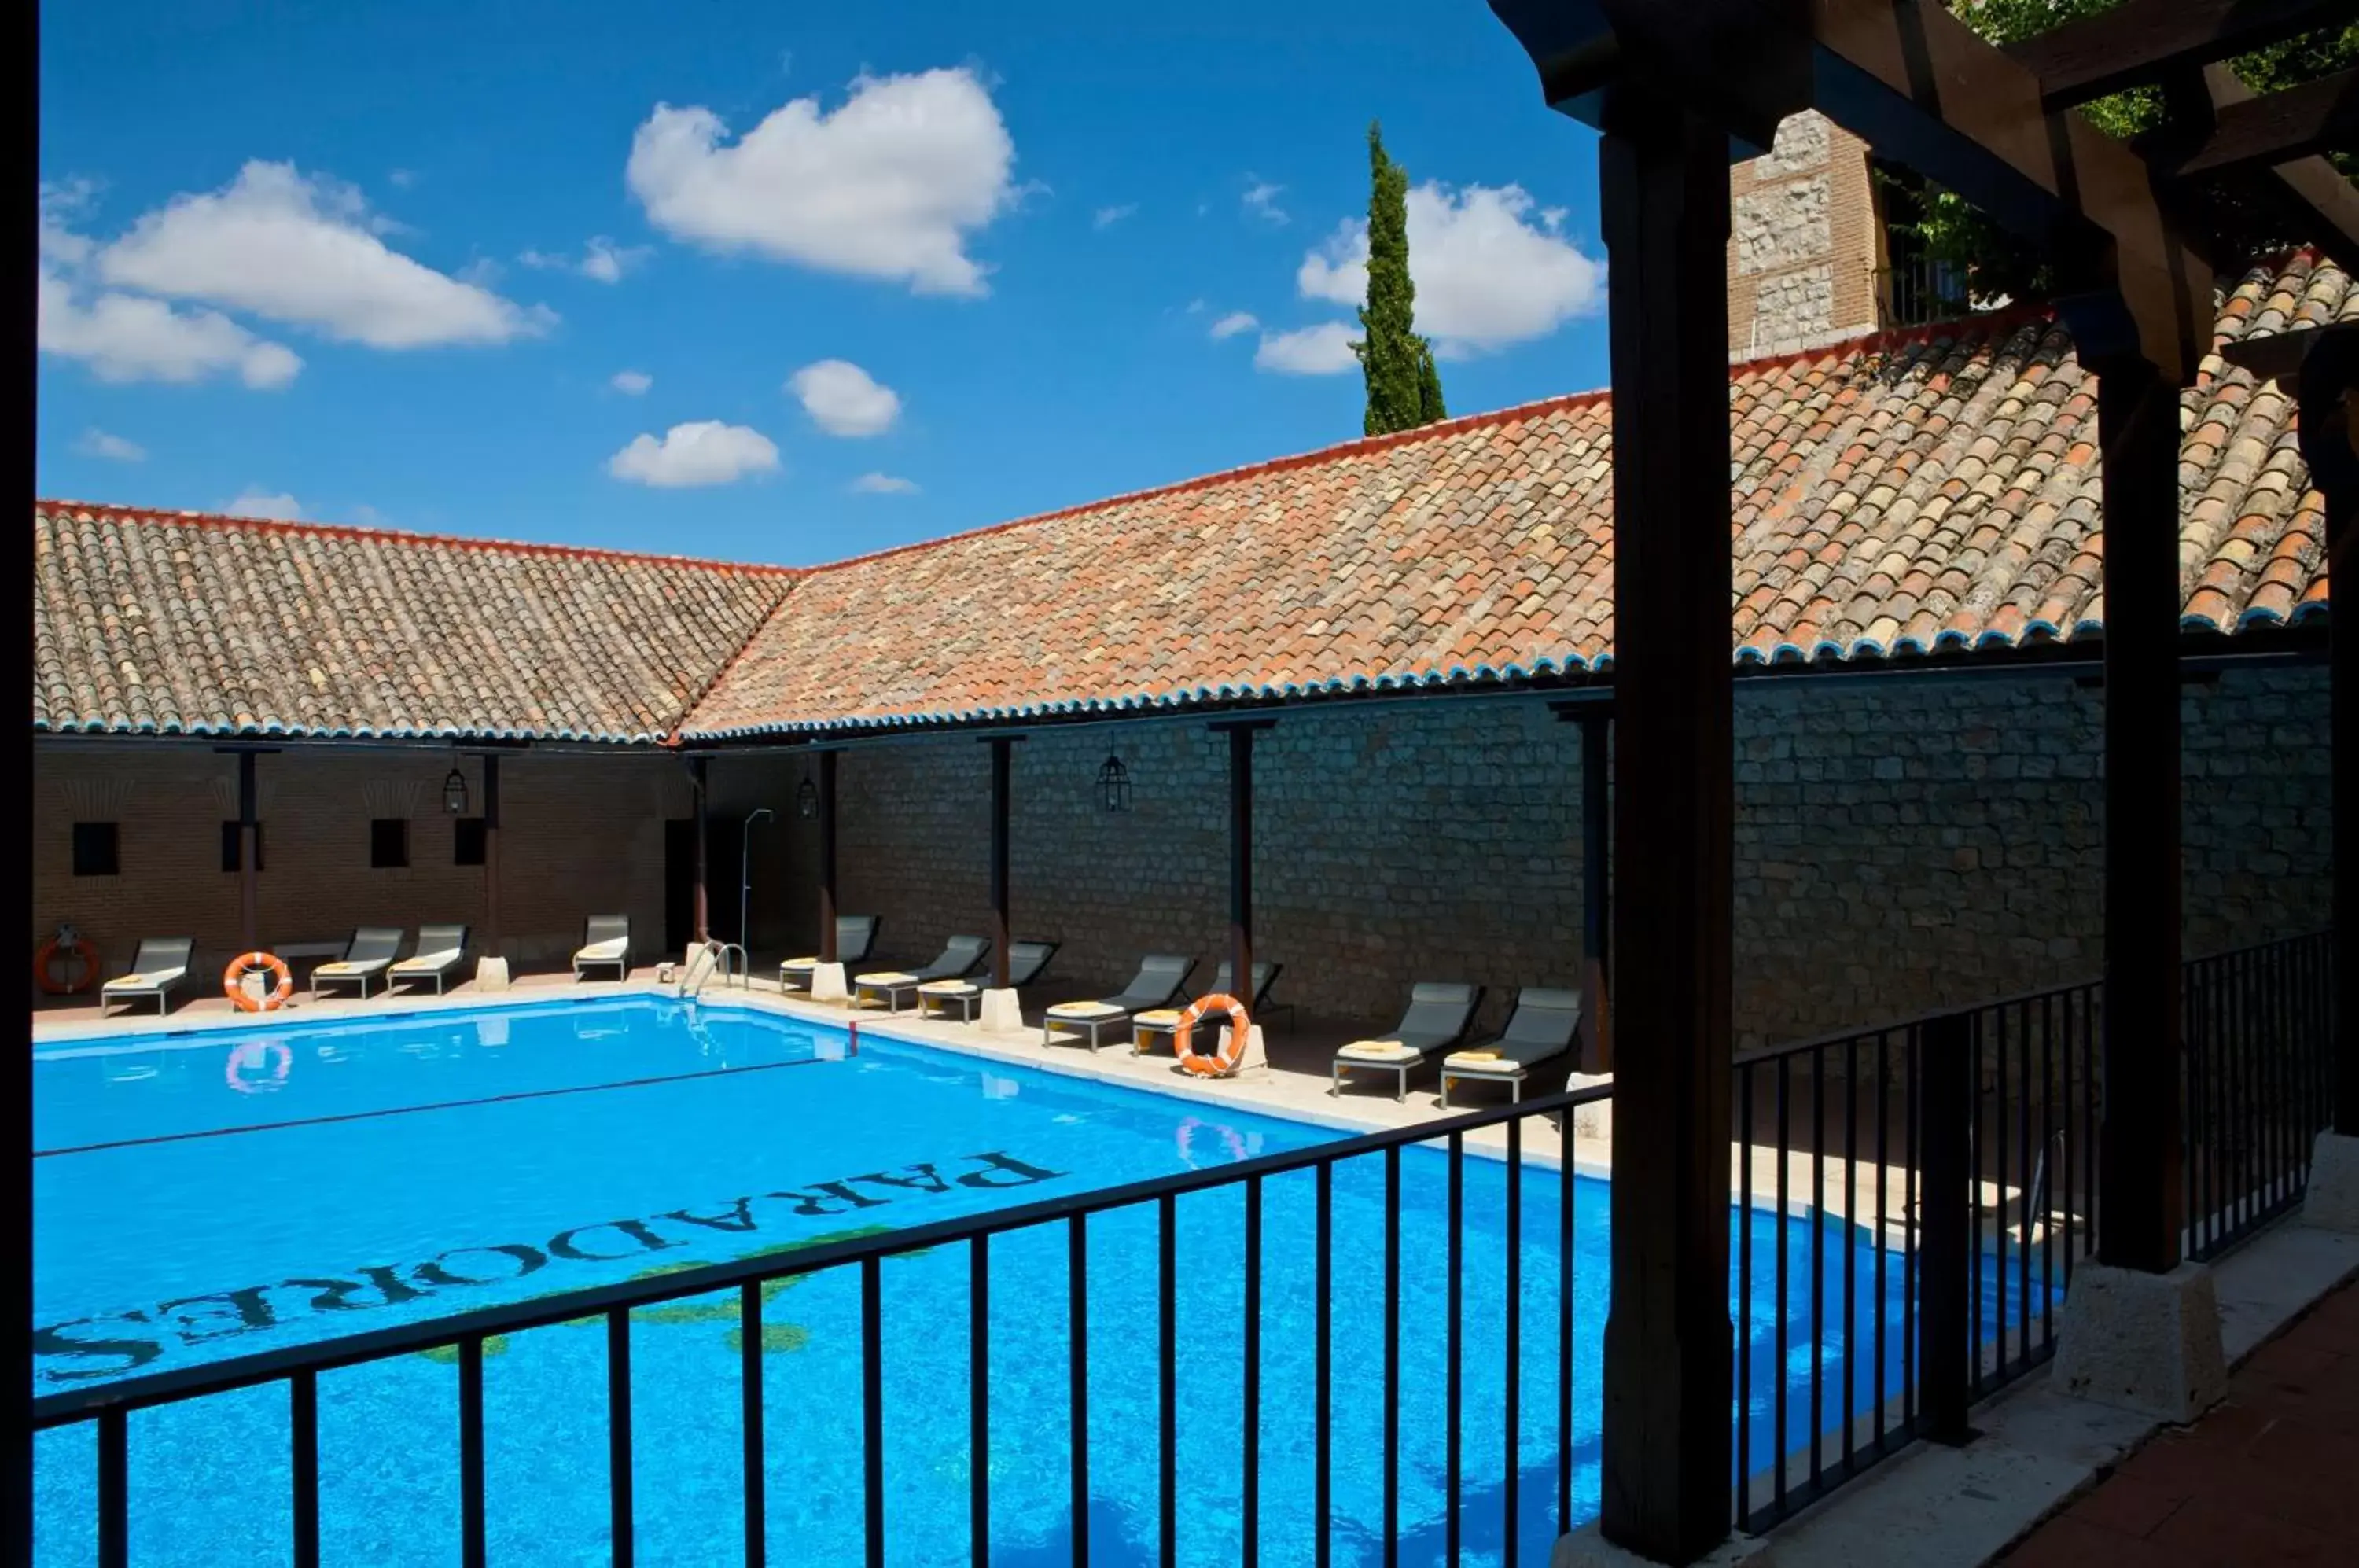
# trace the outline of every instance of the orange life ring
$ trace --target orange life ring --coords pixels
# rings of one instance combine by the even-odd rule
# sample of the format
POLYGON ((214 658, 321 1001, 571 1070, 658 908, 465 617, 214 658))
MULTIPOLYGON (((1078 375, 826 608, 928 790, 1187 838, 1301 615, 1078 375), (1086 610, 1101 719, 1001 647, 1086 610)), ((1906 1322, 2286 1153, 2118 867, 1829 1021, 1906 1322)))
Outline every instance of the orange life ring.
POLYGON ((36 953, 36 983, 44 993, 55 996, 76 995, 87 990, 95 981, 99 971, 94 945, 68 928, 61 929, 57 937, 45 943, 36 953), (81 964, 81 974, 73 979, 58 979, 53 968, 60 958, 81 964))
POLYGON ((239 1010, 250 1012, 273 1010, 284 1005, 292 995, 294 985, 291 972, 284 961, 266 952, 255 951, 233 959, 223 971, 223 988, 229 998, 239 1010), (246 975, 257 969, 266 970, 277 977, 276 987, 258 1000, 247 994, 243 983, 246 975))
POLYGON ((1245 1054, 1251 1023, 1244 1004, 1225 994, 1212 994, 1196 1000, 1181 1014, 1174 1034, 1174 1051, 1180 1067, 1198 1075, 1225 1076, 1235 1072, 1245 1054), (1218 1010, 1226 1014, 1231 1022, 1226 1043, 1209 1057, 1193 1051, 1192 1037, 1195 1025, 1209 1013, 1218 1010))

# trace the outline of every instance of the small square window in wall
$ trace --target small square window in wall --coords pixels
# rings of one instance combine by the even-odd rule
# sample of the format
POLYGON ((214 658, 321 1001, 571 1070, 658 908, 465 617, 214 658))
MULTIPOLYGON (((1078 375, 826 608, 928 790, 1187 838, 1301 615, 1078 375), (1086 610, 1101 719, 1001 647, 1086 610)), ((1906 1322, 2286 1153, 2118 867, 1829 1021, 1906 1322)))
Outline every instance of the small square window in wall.
POLYGON ((462 817, 454 820, 453 865, 463 866, 479 866, 484 865, 486 845, 484 819, 477 817, 462 817))
MULTIPOLYGON (((240 823, 234 820, 221 823, 221 868, 223 873, 235 874, 241 871, 240 823)), ((259 873, 266 868, 264 851, 264 833, 262 824, 255 823, 255 871, 259 873)))
POLYGON ((409 821, 406 819, 375 819, 371 825, 371 868, 401 868, 409 866, 409 821))
POLYGON ((119 874, 119 851, 118 824, 113 822, 75 822, 72 826, 72 870, 75 877, 112 877, 119 874))

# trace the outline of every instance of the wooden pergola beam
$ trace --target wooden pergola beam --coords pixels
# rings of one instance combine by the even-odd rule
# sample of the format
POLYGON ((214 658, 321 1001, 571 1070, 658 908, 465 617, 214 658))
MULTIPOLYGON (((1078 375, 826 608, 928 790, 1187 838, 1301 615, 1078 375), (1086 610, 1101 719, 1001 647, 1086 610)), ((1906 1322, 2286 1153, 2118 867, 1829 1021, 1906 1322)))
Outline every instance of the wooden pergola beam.
POLYGON ((2045 107, 2070 108, 2137 85, 2153 83, 2174 71, 2222 60, 2349 16, 2354 7, 2335 0, 2127 0, 2112 9, 2006 47, 2006 52, 2037 77, 2045 107))
POLYGON ((2359 70, 2350 70, 2288 89, 2215 105, 2212 127, 2201 142, 2182 156, 2160 164, 2158 172, 2180 179, 2214 179, 2349 148, 2359 140, 2359 70))

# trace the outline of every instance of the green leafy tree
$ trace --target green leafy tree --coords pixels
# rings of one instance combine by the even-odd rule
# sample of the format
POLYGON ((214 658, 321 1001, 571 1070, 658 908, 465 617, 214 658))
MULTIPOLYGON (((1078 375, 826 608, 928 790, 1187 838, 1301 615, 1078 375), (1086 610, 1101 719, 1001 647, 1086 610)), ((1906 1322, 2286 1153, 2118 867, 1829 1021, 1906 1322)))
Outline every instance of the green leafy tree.
POLYGON ((1407 430, 1445 417, 1440 384, 1429 343, 1414 332, 1414 286, 1410 275, 1406 216, 1407 174, 1385 151, 1379 125, 1372 123, 1368 136, 1372 180, 1369 211, 1366 302, 1358 314, 1364 335, 1351 345, 1363 368, 1365 389, 1364 433, 1375 436, 1407 430))
MULTIPOLYGON (((1977 300, 2044 296, 2055 284, 2043 258, 2029 245, 2001 228, 1963 198, 1928 183, 1922 187, 1913 217, 1895 225, 1929 258, 1950 266, 1977 300)), ((2289 39, 2236 59, 2231 65, 2246 87, 2261 93, 2310 81, 2359 62, 2359 22, 2289 39)), ((2112 8, 2119 0, 1948 0, 1953 15, 1992 43, 2009 44, 2112 8)), ((2248 259, 2288 248, 2310 237, 2286 232, 2275 210, 2229 183, 2212 200, 2211 215, 2234 253, 2248 259)), ((2136 142, 2165 129, 2168 111, 2162 93, 2141 87, 2082 105, 2080 111, 2099 129, 2117 138, 2136 142)), ((2349 159, 2334 160, 2349 174, 2349 159)))

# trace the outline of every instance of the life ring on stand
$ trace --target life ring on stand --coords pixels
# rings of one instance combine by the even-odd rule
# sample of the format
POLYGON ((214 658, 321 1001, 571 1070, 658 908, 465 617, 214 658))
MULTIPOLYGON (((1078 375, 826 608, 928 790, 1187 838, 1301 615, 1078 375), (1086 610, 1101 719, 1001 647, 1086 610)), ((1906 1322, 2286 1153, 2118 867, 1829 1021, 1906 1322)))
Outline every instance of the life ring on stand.
POLYGON ((252 1094, 277 1090, 286 1083, 292 1069, 292 1050, 281 1040, 248 1040, 233 1048, 227 1058, 224 1070, 227 1085, 240 1093, 252 1094), (245 1077, 241 1070, 266 1064, 269 1070, 267 1078, 245 1077))
POLYGON ((1245 1007, 1234 997, 1223 994, 1212 994, 1198 999, 1180 1015, 1174 1034, 1174 1051, 1180 1067, 1190 1073, 1206 1076, 1228 1076, 1236 1071, 1245 1055, 1251 1025, 1245 1007), (1192 1039, 1195 1027, 1209 1012, 1223 1011, 1230 1021, 1227 1041, 1211 1056, 1195 1052, 1192 1039))
POLYGON ((254 951, 234 959, 223 971, 223 992, 239 1010, 249 1012, 274 1010, 283 1006, 291 996, 295 985, 290 970, 284 961, 266 952, 254 951), (243 984, 247 975, 257 970, 265 971, 276 976, 276 986, 258 1000, 248 994, 243 984))
POLYGON ((99 967, 95 947, 70 925, 61 925, 55 936, 38 950, 35 960, 35 976, 38 985, 46 994, 56 996, 76 995, 88 990, 97 978, 99 967), (60 959, 81 966, 79 975, 70 978, 60 979, 54 969, 60 959))

